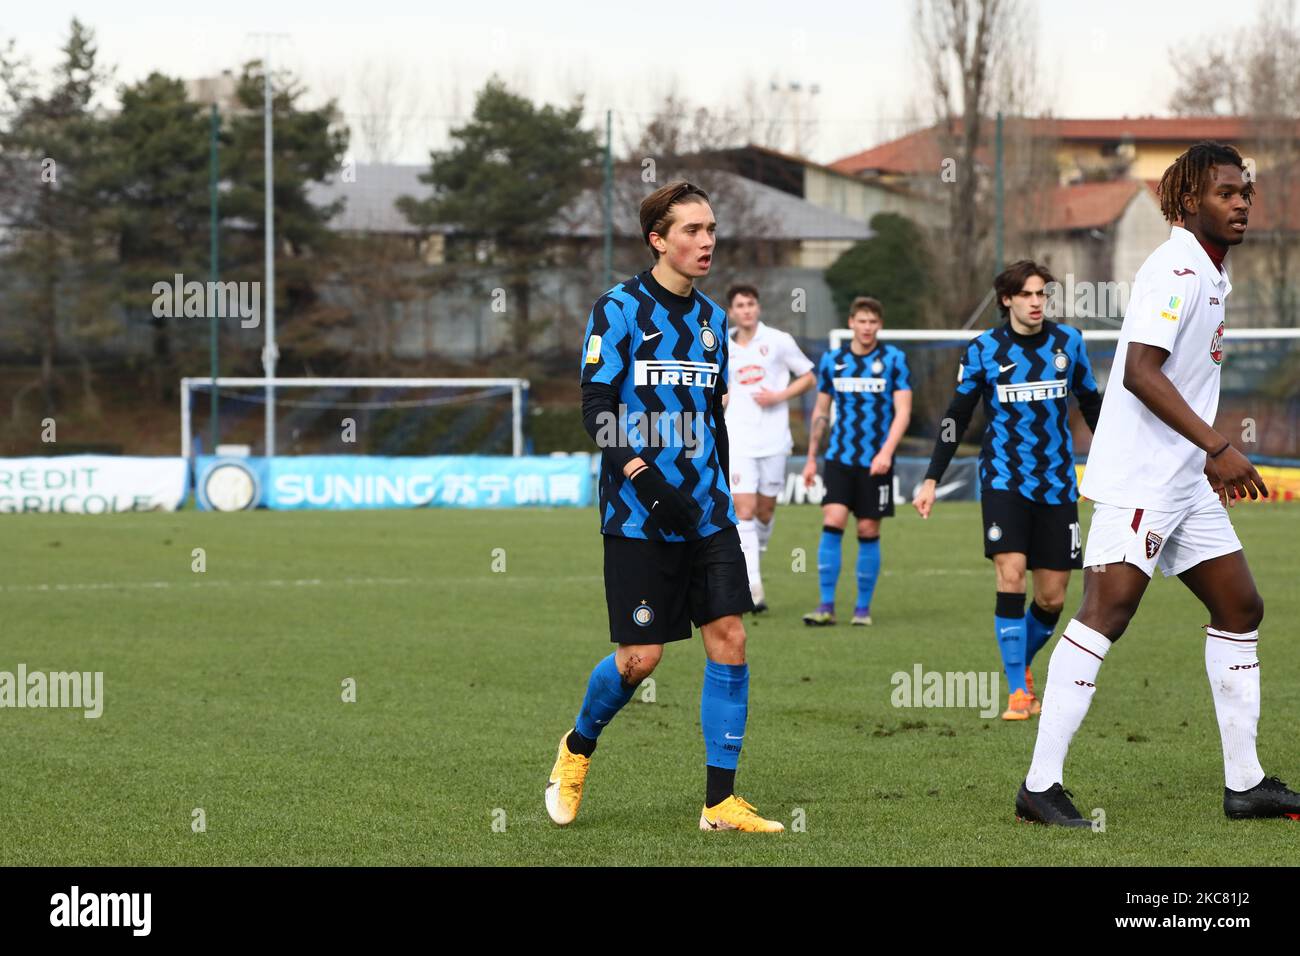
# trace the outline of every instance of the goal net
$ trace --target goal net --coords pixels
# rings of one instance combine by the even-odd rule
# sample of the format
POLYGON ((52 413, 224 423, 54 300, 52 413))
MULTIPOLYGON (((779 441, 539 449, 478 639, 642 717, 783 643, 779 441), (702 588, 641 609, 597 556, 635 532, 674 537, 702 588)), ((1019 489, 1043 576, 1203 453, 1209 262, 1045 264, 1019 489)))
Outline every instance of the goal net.
POLYGON ((373 455, 378 456, 485 455, 522 456, 526 451, 523 425, 527 409, 529 382, 514 378, 234 378, 189 377, 181 380, 182 455, 190 460, 199 450, 212 454, 216 444, 247 446, 254 455, 266 455, 268 444, 276 455, 373 455))
MULTIPOLYGON (((1300 458, 1300 328, 1229 328, 1225 334, 1221 393, 1216 428, 1240 443, 1252 460, 1283 462, 1300 458)), ((909 435, 933 441, 943 414, 953 395, 959 363, 970 340, 987 330, 937 330, 884 328, 880 332, 880 340, 900 347, 906 353, 913 386, 913 415, 909 435)), ((1103 393, 1110 378, 1119 329, 1082 330, 1095 378, 1103 393)), ((1077 450, 1084 453, 1091 443, 1088 431, 1076 410, 1072 415, 1077 450)), ((853 335, 848 327, 832 330, 829 339, 832 349, 847 344, 853 335)), ((966 435, 966 441, 977 442, 985 424, 981 408, 966 435)))

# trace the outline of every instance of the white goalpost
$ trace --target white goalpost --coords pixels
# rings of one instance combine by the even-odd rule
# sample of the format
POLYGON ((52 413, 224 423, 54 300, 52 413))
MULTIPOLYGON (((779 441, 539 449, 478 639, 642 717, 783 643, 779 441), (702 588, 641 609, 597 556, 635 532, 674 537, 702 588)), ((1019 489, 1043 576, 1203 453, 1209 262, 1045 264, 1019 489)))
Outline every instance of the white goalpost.
MULTIPOLYGON (((180 393, 181 437, 181 454, 187 461, 193 457, 193 393, 201 389, 263 389, 273 393, 274 389, 316 388, 379 389, 405 388, 414 389, 481 389, 489 391, 509 390, 511 401, 511 455, 517 457, 524 455, 523 417, 530 381, 518 378, 395 378, 229 377, 209 377, 182 377, 180 393)), ((450 400, 446 399, 416 399, 409 402, 388 402, 340 404, 339 407, 391 408, 396 407, 434 406, 450 400)))
MULTIPOLYGON (((1223 337, 1228 344, 1241 343, 1235 359, 1225 365, 1225 386, 1231 371, 1233 388, 1248 395, 1259 380, 1262 371, 1272 371, 1274 376, 1294 368, 1296 378, 1300 378, 1300 328, 1226 328, 1223 337)), ((887 326, 880 329, 879 338, 907 350, 907 359, 914 377, 928 369, 944 368, 945 375, 954 376, 967 342, 989 329, 892 329, 887 326)), ((1113 343, 1119 342, 1119 329, 1082 329, 1083 341, 1097 346, 1096 354, 1089 355, 1097 381, 1104 389, 1112 371, 1113 343)), ((828 333, 830 349, 838 349, 853 338, 852 329, 842 326, 828 333)), ((831 405, 831 421, 835 420, 835 406, 831 405)))
MULTIPOLYGON (((894 329, 882 327, 877 336, 883 341, 952 342, 969 341, 988 329, 962 329, 942 330, 906 328, 894 329)), ((1229 328, 1224 332, 1228 340, 1277 340, 1300 339, 1300 328, 1229 328)), ((1120 329, 1109 330, 1083 330, 1081 333, 1085 341, 1119 341, 1120 329)), ((848 327, 832 329, 829 335, 831 348, 838 347, 852 338, 853 333, 848 327)))
MULTIPOLYGON (((961 358, 964 345, 989 329, 927 329, 882 327, 877 335, 880 340, 906 348, 910 343, 917 347, 908 354, 909 363, 926 359, 933 363, 941 356, 954 371, 961 358)), ((1300 328, 1242 328, 1225 328, 1224 339, 1225 343, 1245 343, 1239 355, 1255 368, 1282 360, 1300 361, 1300 328)), ((1120 329, 1090 329, 1080 330, 1085 343, 1117 343, 1120 337, 1120 329)), ((1091 355, 1094 372, 1100 376, 1109 377, 1111 348, 1101 345, 1100 355, 1091 355)), ((847 326, 831 329, 828 336, 830 348, 835 349, 846 345, 854 335, 847 326)), ((915 374, 923 366, 912 368, 915 374)))

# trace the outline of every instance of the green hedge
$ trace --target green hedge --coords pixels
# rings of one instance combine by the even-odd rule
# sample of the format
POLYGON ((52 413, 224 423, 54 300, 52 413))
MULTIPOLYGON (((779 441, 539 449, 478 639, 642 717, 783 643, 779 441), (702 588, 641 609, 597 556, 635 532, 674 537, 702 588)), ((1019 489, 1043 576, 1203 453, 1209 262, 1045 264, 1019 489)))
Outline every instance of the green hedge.
POLYGON ((581 407, 577 405, 547 405, 535 404, 531 407, 526 426, 528 437, 532 440, 534 454, 548 454, 552 452, 588 452, 594 450, 593 441, 582 426, 581 407))

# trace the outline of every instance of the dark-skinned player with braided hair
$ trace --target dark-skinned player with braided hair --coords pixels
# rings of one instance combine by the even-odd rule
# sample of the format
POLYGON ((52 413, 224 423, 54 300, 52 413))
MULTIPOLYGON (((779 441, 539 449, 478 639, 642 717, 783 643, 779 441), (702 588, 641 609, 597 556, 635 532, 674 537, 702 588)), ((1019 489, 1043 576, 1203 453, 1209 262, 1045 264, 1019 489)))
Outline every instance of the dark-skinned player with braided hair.
POLYGON ((1225 338, 1224 302, 1232 287, 1223 264, 1229 249, 1244 240, 1255 187, 1236 148, 1204 141, 1186 150, 1165 172, 1158 189, 1163 215, 1173 226, 1170 238, 1153 252, 1137 273, 1080 491, 1096 503, 1085 546, 1083 603, 1052 653, 1032 763, 1015 801, 1020 820, 1068 827, 1089 828, 1063 786, 1063 766, 1069 745, 1089 709, 1103 659, 1128 626, 1157 567, 1168 577, 1177 576, 1208 611, 1204 655, 1220 731, 1225 770, 1224 813, 1231 819, 1282 817, 1300 819, 1300 796, 1262 769, 1255 747, 1260 708, 1260 662, 1257 652, 1264 606, 1226 509, 1240 499, 1269 495, 1259 473, 1231 440, 1215 430, 1225 338))

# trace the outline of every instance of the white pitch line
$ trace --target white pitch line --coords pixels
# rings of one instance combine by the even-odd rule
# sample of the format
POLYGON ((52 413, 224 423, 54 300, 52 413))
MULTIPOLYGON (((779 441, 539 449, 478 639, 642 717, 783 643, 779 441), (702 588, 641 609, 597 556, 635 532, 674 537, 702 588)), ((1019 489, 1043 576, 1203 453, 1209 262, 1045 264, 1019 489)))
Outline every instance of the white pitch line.
POLYGON ((164 581, 142 582, 101 582, 11 585, 0 587, 3 592, 64 592, 87 591, 142 590, 156 590, 180 587, 313 587, 337 585, 401 585, 415 583, 413 578, 346 578, 332 581, 321 579, 276 579, 241 581, 217 580, 198 580, 190 582, 170 582, 164 581))
MULTIPOLYGON (((427 579, 395 578, 293 579, 274 579, 241 581, 223 580, 197 580, 189 582, 152 581, 148 582, 101 582, 6 585, 0 586, 0 593, 56 593, 129 590, 164 590, 174 588, 200 588, 204 587, 233 588, 268 587, 272 588, 381 585, 396 586, 415 584, 442 584, 454 582, 474 582, 490 580, 501 582, 556 580, 528 575, 498 575, 485 573, 477 576, 432 576, 427 579)), ((958 568, 954 569, 925 568, 912 571, 883 570, 881 576, 894 577, 987 575, 987 569, 958 568)), ((560 581, 601 581, 599 574, 563 577, 560 581)))

